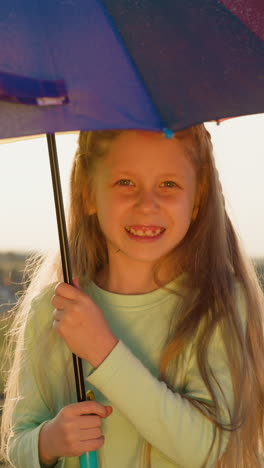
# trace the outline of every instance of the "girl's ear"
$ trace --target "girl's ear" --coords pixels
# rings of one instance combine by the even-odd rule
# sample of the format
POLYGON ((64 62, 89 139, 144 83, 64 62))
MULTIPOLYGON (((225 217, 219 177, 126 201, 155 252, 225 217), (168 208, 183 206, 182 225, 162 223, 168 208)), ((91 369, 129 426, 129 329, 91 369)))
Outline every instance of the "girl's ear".
POLYGON ((195 204, 194 208, 193 209, 191 220, 194 221, 196 219, 199 209, 199 205, 195 204))
POLYGON ((197 188, 197 190, 195 198, 193 210, 192 214, 191 221, 194 221, 196 218, 198 214, 200 208, 201 200, 202 196, 203 188, 201 184, 199 184, 197 188))
POLYGON ((90 216, 96 213, 96 205, 94 199, 95 198, 91 195, 89 198, 87 195, 87 191, 85 191, 82 195, 83 199, 83 203, 84 211, 85 214, 90 216))
POLYGON ((97 209, 96 211, 96 206, 94 201, 92 200, 87 200, 86 198, 85 203, 85 214, 88 214, 90 216, 96 213, 97 209))
POLYGON ((89 206, 91 207, 88 209, 88 215, 90 216, 96 213, 96 208, 94 207, 89 206))

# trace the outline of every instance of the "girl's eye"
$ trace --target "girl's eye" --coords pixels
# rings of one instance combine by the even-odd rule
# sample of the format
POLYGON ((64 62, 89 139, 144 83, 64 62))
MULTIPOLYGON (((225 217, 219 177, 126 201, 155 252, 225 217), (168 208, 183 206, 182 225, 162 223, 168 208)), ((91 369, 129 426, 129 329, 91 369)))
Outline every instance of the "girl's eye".
POLYGON ((177 184, 173 181, 171 181, 167 180, 169 181, 165 181, 160 185, 163 187, 170 187, 168 188, 173 187, 177 187, 177 184))
POLYGON ((124 185, 126 186, 133 185, 132 181, 129 179, 122 179, 118 181, 117 184, 120 185, 124 185))

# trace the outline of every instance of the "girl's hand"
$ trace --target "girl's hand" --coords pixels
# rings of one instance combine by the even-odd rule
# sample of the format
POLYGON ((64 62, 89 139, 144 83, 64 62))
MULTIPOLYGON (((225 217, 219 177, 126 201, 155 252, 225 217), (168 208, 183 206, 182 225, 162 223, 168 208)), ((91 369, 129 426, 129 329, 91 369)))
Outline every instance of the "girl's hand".
POLYGON ((109 416, 112 412, 112 406, 104 406, 94 401, 86 401, 69 405, 63 408, 56 417, 44 425, 41 430, 39 436, 39 456, 41 461, 46 464, 52 464, 56 463, 57 459, 62 456, 79 456, 86 452, 96 450, 103 445, 104 439, 101 428, 101 419, 109 416))
MULTIPOLYGON (((78 356, 90 362, 93 367, 98 367, 101 363, 112 350, 118 342, 117 338, 113 335, 108 325, 100 308, 84 293, 79 289, 65 283, 60 283, 55 290, 55 294, 52 299, 52 304, 55 308, 53 326, 55 329, 65 341, 72 352, 78 356)), ((77 285, 76 279, 75 284, 77 285)))

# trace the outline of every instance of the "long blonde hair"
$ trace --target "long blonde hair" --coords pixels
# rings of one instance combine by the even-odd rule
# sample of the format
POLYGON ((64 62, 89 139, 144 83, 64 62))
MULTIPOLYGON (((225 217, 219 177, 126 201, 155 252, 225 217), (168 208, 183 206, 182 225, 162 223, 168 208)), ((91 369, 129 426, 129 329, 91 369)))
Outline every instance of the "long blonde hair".
MULTIPOLYGON (((185 144, 189 156, 196 170, 198 185, 196 199, 197 213, 184 239, 169 255, 169 261, 176 266, 180 264, 182 269, 187 275, 185 306, 180 319, 170 331, 170 339, 162 354, 160 362, 160 379, 170 384, 167 380, 167 370, 171 362, 177 359, 185 348, 196 336, 197 348, 197 360, 200 372, 213 402, 210 412, 199 403, 192 400, 189 401, 213 421, 215 428, 221 435, 225 430, 230 432, 229 442, 224 454, 217 463, 218 468, 236 468, 260 467, 259 450, 263 443, 264 395, 264 367, 263 312, 263 297, 253 268, 242 252, 238 240, 226 211, 222 191, 214 161, 210 136, 203 125, 198 125, 174 134, 185 144), (234 409, 229 408, 226 401, 226 408, 231 420, 227 426, 221 419, 221 410, 216 391, 216 378, 208 362, 208 348, 216 327, 220 329, 229 360, 234 393, 234 409), (246 334, 244 333, 240 315, 237 310, 236 283, 242 288, 247 306, 247 319, 246 334)), ((93 204, 93 173, 98 162, 106 153, 113 140, 118 137, 121 131, 80 132, 78 148, 74 159, 71 177, 71 194, 68 225, 69 243, 74 276, 85 276, 88 281, 96 278, 98 273, 108 262, 107 247, 96 214, 91 214, 90 210, 93 204)), ((21 350, 17 345, 16 356, 7 386, 2 435, 5 439, 10 429, 13 400, 18 398, 16 381, 18 368, 21 364, 21 350)), ((25 298, 19 306, 15 320, 20 323, 16 337, 23 336, 23 324, 26 320, 29 308, 29 297, 35 292, 40 283, 37 276, 25 298)), ((145 441, 144 450, 144 466, 150 466, 150 456, 151 446, 145 441)), ((159 287, 159 268, 155 276, 159 287)), ((61 275, 59 269, 54 279, 60 279, 61 275)), ((50 272, 46 277, 46 284, 50 279, 50 272)))

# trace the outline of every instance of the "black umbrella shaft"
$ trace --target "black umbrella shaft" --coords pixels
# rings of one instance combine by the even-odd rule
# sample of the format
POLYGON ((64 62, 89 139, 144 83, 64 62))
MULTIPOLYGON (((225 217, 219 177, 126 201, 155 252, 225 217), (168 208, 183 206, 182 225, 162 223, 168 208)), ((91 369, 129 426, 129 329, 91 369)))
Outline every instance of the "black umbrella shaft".
MULTIPOLYGON (((47 134, 47 139, 51 173, 57 222, 61 256, 63 275, 64 281, 68 284, 72 285, 73 283, 68 241, 67 234, 63 201, 62 194, 60 176, 57 153, 55 134, 47 134)), ((73 362, 76 386, 77 397, 78 401, 85 401, 86 399, 82 365, 82 360, 73 353, 73 362)))
POLYGON ((60 246, 63 276, 65 282, 72 285, 72 275, 68 243, 64 210, 62 194, 58 161, 55 134, 48 134, 47 138, 49 154, 53 189, 57 221, 59 240, 60 246))

